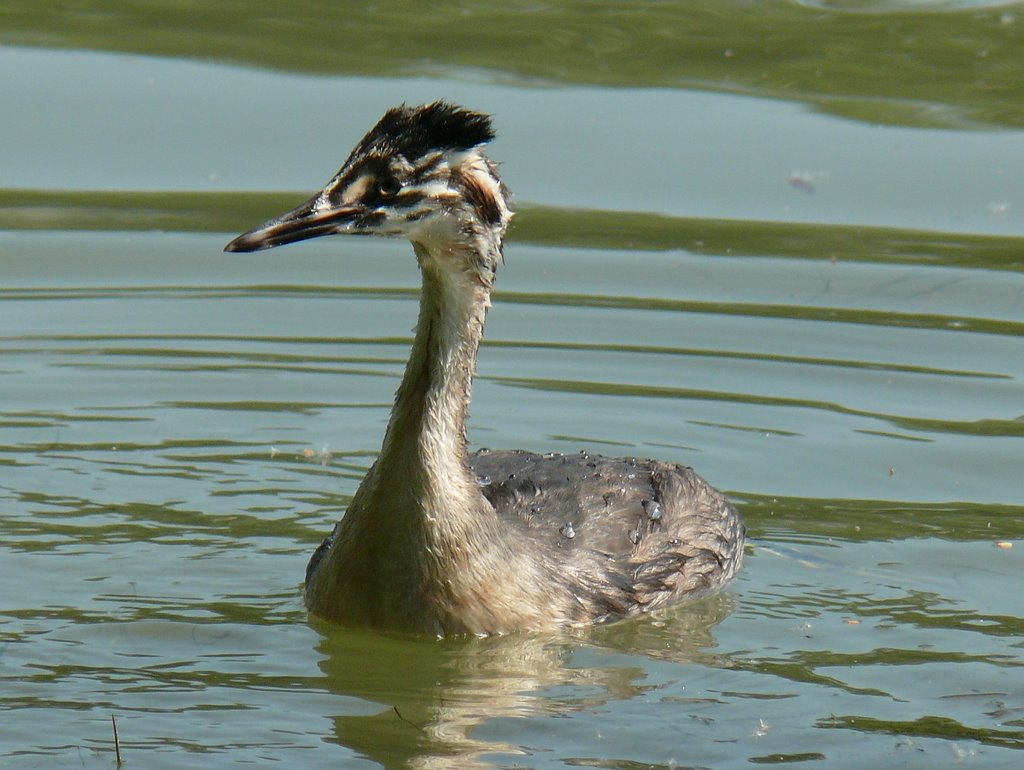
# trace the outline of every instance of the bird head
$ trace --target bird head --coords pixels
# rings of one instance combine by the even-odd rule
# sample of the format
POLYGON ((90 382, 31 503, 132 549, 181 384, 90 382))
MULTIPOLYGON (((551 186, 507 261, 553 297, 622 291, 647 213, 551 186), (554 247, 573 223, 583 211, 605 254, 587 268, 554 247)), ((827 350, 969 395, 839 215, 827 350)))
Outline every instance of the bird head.
POLYGON ((353 150, 344 164, 323 189, 297 207, 235 238, 224 249, 231 252, 252 252, 324 235, 353 234, 406 238, 430 251, 494 252, 485 262, 500 260, 502 242, 511 214, 509 192, 497 175, 496 166, 482 152, 482 146, 494 138, 490 117, 440 101, 417 107, 402 106, 388 110, 353 150))

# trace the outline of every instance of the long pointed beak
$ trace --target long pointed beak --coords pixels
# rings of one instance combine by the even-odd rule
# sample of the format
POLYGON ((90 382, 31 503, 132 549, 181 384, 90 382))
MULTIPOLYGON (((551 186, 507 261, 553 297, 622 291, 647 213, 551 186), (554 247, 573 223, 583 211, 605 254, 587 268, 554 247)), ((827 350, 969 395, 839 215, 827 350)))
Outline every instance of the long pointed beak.
POLYGON ((236 238, 226 245, 224 250, 228 252, 251 252, 275 247, 315 237, 348 231, 349 226, 359 218, 364 211, 360 206, 353 206, 317 210, 317 204, 322 200, 319 193, 294 209, 266 222, 236 238))

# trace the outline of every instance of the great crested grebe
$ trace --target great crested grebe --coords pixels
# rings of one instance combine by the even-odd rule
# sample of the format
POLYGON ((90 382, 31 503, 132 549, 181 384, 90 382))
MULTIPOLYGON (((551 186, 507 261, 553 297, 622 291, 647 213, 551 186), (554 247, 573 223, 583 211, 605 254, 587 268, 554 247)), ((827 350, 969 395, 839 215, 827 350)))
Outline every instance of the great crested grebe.
POLYGON ((511 209, 509 192, 481 148, 494 137, 489 116, 437 101, 424 106, 391 108, 358 144, 340 170, 321 191, 296 208, 230 241, 225 250, 245 253, 328 234, 365 234, 407 238, 412 242, 422 276, 419 315, 413 345, 380 452, 331 535, 314 552, 306 571, 305 602, 311 613, 346 624, 439 635, 481 635, 572 626, 631 615, 713 591, 733 578, 741 563, 745 529, 734 506, 689 468, 655 460, 615 459, 592 455, 542 455, 516 450, 467 452, 466 424, 476 360, 511 209))

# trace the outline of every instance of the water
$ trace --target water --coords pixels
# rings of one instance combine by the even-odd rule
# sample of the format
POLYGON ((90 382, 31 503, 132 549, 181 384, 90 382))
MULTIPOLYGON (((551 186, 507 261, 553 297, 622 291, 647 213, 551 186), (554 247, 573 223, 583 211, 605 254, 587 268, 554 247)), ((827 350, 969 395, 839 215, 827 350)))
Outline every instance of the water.
POLYGON ((362 12, 331 5, 100 5, 95 13, 40 14, 36 4, 10 2, 4 12, 0 120, 0 350, 0 766, 114 766, 113 715, 127 766, 163 768, 284 762, 300 767, 738 767, 772 762, 841 767, 1017 767, 1024 744, 1021 583, 1024 530, 1024 275, 1023 9, 1017 4, 937 3, 591 6, 589 14, 556 3, 524 13, 500 3, 432 10, 397 3, 362 12), (417 278, 409 244, 330 238, 251 256, 221 253, 231 236, 294 204, 331 176, 352 145, 388 105, 443 97, 495 113, 500 136, 492 148, 519 206, 481 356, 470 433, 476 445, 658 457, 691 464, 739 503, 754 543, 731 591, 657 616, 568 635, 436 642, 340 630, 306 618, 299 593, 306 558, 343 509, 377 450, 415 321, 417 278))

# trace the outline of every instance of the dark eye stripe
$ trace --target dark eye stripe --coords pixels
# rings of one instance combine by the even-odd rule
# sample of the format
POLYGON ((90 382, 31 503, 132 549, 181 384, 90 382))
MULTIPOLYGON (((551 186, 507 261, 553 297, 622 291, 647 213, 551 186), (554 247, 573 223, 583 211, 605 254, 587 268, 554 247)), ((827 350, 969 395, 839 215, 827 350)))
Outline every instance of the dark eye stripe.
POLYGON ((382 224, 386 219, 386 213, 379 211, 375 211, 366 213, 358 217, 354 222, 355 226, 366 228, 382 224))
POLYGON ((431 213, 431 209, 427 208, 411 212, 404 217, 404 221, 409 222, 415 222, 426 217, 431 213))
POLYGON ((420 173, 416 173, 414 177, 416 183, 425 185, 445 178, 445 172, 442 168, 435 166, 420 173))
POLYGON ((415 167, 412 172, 414 176, 421 177, 426 174, 437 171, 442 163, 443 157, 442 153, 437 153, 428 157, 426 160, 415 167))

